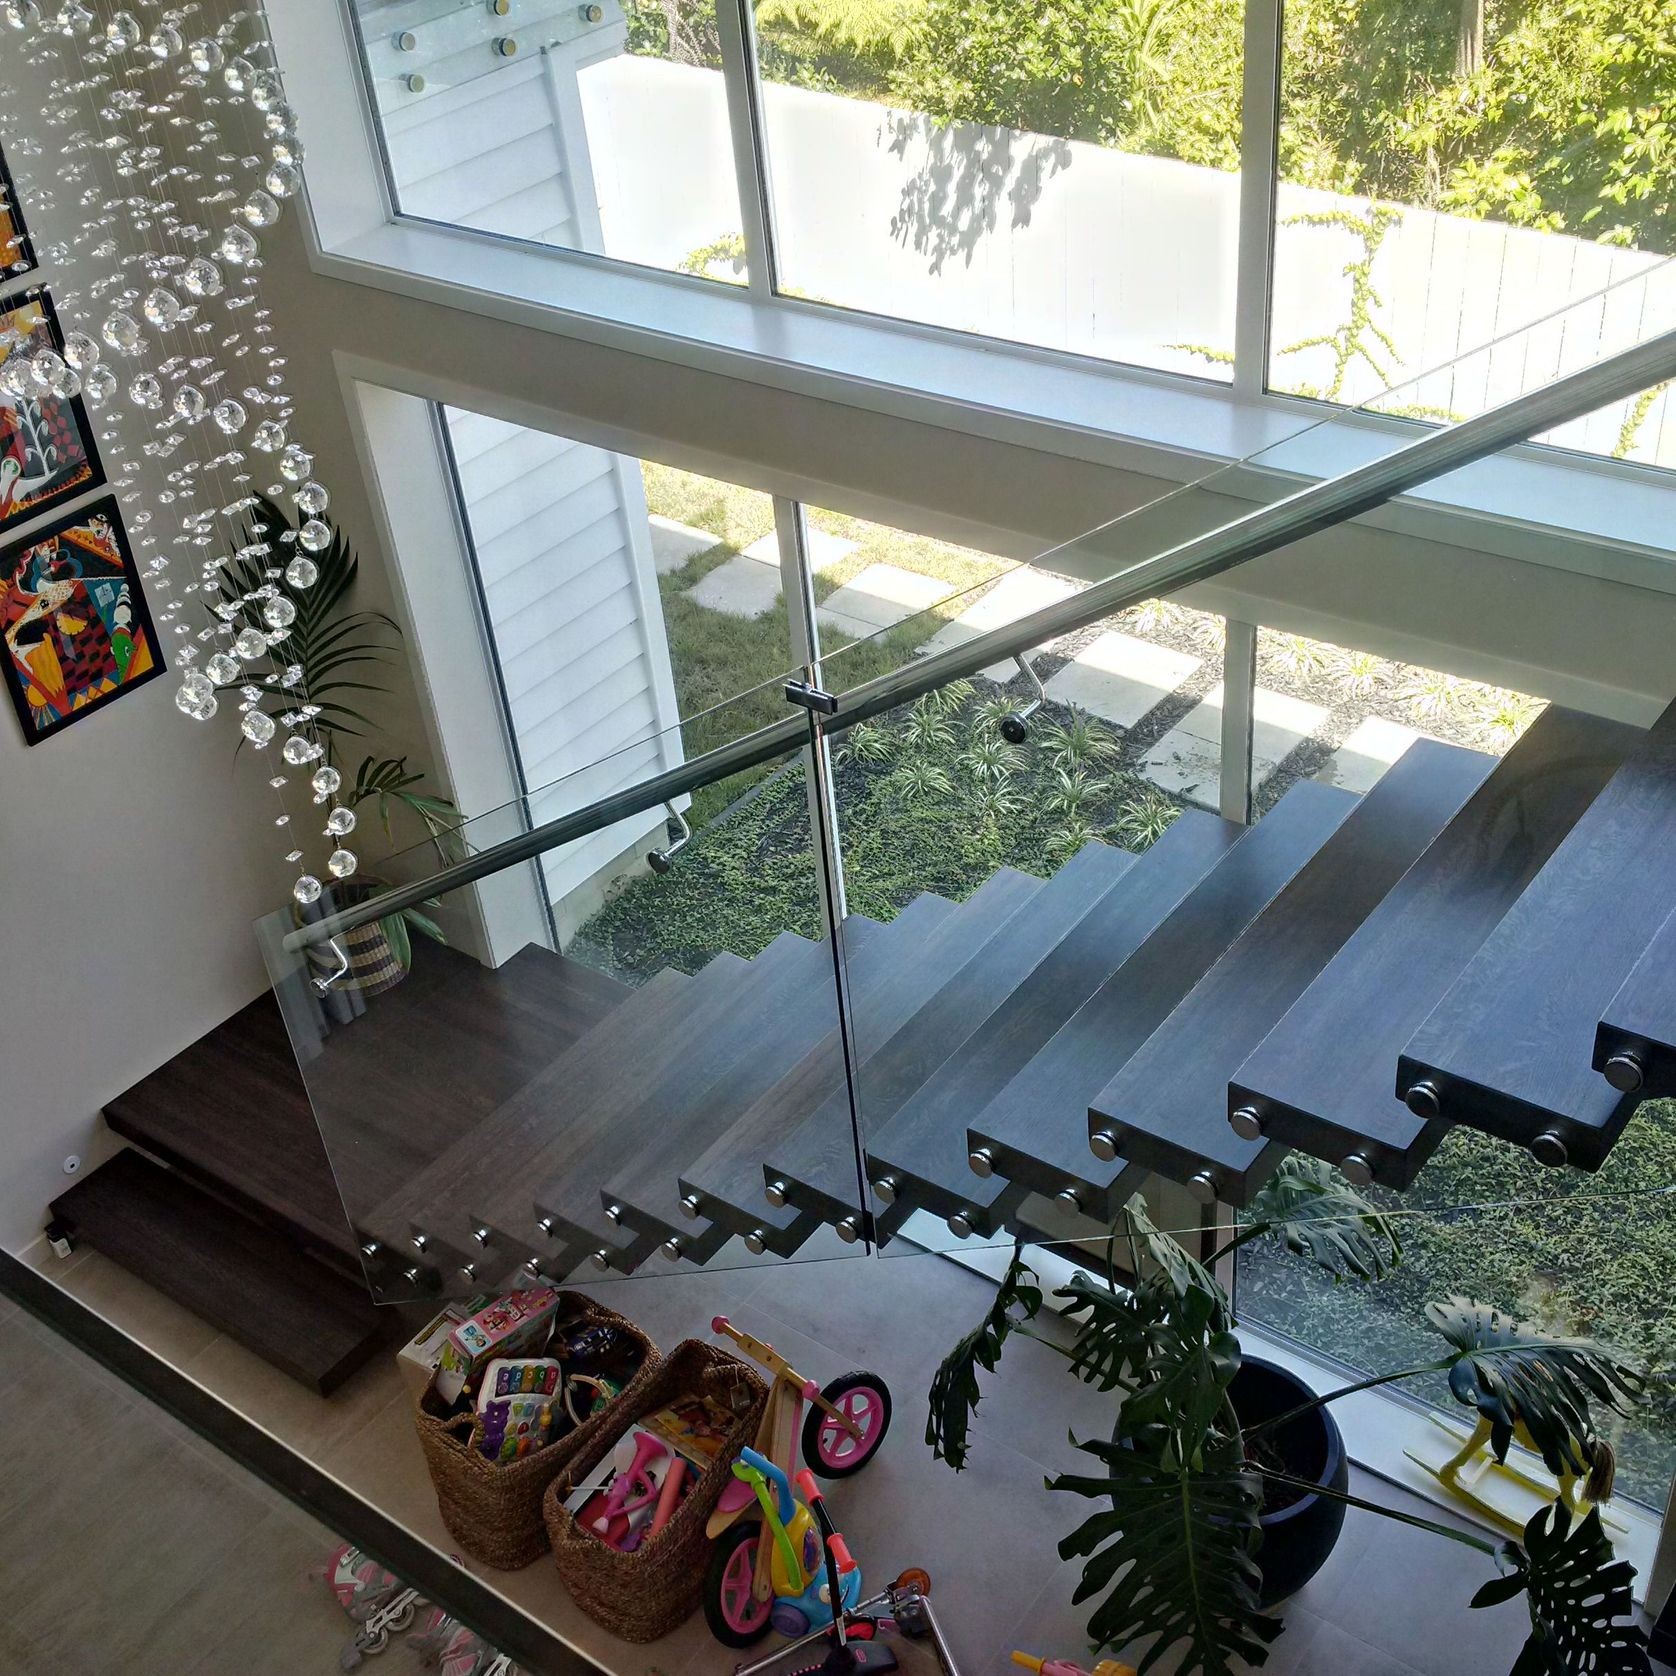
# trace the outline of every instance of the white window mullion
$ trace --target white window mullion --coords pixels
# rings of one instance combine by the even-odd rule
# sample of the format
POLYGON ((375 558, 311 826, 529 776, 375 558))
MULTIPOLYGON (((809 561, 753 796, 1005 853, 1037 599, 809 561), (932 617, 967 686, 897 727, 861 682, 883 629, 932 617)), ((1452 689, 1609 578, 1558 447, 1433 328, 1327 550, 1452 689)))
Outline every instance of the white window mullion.
POLYGON ((1233 387, 1238 394, 1258 396, 1266 387, 1270 322, 1277 179, 1283 0, 1245 0, 1243 90, 1233 387))
POLYGON ((718 32, 721 46, 729 124, 747 261, 748 287, 754 297, 772 297, 778 289, 778 272, 774 238, 772 201, 751 0, 716 0, 718 32))

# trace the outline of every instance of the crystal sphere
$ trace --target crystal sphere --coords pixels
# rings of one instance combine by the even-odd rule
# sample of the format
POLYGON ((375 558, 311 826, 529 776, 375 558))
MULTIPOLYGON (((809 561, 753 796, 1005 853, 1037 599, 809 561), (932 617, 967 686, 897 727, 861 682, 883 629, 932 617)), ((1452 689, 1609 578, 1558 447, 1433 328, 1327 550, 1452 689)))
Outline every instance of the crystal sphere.
POLYGON ((41 17, 38 0, 4 0, 0 5, 0 19, 13 29, 22 31, 39 24, 41 17))
POLYGON ((148 49, 152 55, 161 60, 177 56, 182 52, 184 44, 183 39, 178 29, 166 22, 152 32, 147 41, 148 49))
POLYGON ((322 754, 322 747, 299 734, 294 734, 285 741, 282 751, 285 761, 294 766, 300 766, 316 759, 322 754))
POLYGON ((194 69, 202 73, 210 73, 221 67, 225 61, 225 54, 220 44, 211 37, 193 41, 188 49, 189 60, 194 69))
POLYGON ((100 365, 89 369, 83 379, 84 394, 97 406, 108 401, 115 393, 117 386, 116 375, 107 367, 100 365))
POLYGON ((260 243, 252 232, 242 225, 234 224, 226 229, 221 238, 218 248, 221 257, 236 266, 245 266, 260 255, 260 243))
POLYGON ((283 88, 278 74, 270 69, 262 69, 254 73, 248 80, 248 91, 251 102, 258 111, 267 112, 283 102, 283 88))
POLYGON ((241 731, 248 740, 258 748, 265 747, 271 740, 276 730, 276 726, 273 719, 260 710, 253 709, 245 712, 240 721, 241 731))
POLYGON ((279 464, 280 474, 290 482, 299 483, 307 478, 312 468, 313 460, 309 453, 297 444, 291 442, 283 451, 279 464))
POLYGON ((294 588, 305 590, 313 586, 318 579, 319 573, 318 567, 312 560, 299 555, 291 560, 284 569, 285 581, 294 588))
POLYGON ((294 496, 295 501, 300 510, 309 515, 315 515, 324 511, 329 503, 328 493, 321 484, 311 479, 303 483, 294 496))
POLYGON ((275 162, 265 175, 263 184, 267 192, 277 199, 287 199, 296 195, 302 185, 300 172, 291 164, 286 162, 275 162))
POLYGON ((355 872, 358 862, 353 852, 343 848, 337 848, 328 856, 327 867, 335 878, 346 878, 355 872))
POLYGON ((252 627, 247 627, 239 632, 233 643, 233 650, 240 659, 248 663, 265 656, 268 650, 268 643, 264 633, 252 627))
POLYGON ((144 410, 153 411, 163 408, 163 393, 159 380, 147 372, 134 377, 129 386, 129 397, 134 405, 144 410))
POLYGON ((104 340, 111 348, 131 356, 138 353, 144 348, 144 339, 138 323, 131 314, 119 309, 106 318, 101 329, 104 340))
POLYGON ((239 679, 243 671, 237 659, 224 652, 217 652, 207 660, 204 672, 216 685, 229 685, 239 679))
POLYGON ((66 363, 56 351, 49 348, 38 351, 24 363, 28 368, 31 387, 38 395, 51 393, 57 380, 66 368, 66 363))
POLYGON ((284 595, 278 595, 266 602, 263 608, 263 617, 270 627, 276 631, 286 629, 296 620, 297 608, 294 602, 284 595))
POLYGON ((83 331, 71 331, 65 338, 64 356, 70 365, 84 373, 100 362, 101 350, 96 340, 83 331))
POLYGON ((194 385, 184 384, 176 390, 171 403, 173 412, 184 422, 194 423, 202 419, 206 408, 206 400, 201 390, 194 385))
POLYGON ((52 394, 67 399, 79 395, 82 389, 81 375, 74 369, 61 362, 49 379, 49 388, 52 394))
POLYGON ((59 33, 67 37, 88 33, 96 21, 92 13, 78 0, 67 0, 56 16, 55 26, 59 33))
POLYGON ((219 295, 225 286, 219 267, 210 258, 199 256, 189 261, 182 274, 182 282, 186 290, 195 297, 204 298, 219 295))
POLYGON ((275 138, 271 148, 271 155, 277 164, 296 167, 300 167, 304 159, 304 149, 300 141, 294 136, 283 136, 275 138))
POLYGON ((246 410, 240 402, 228 397, 215 405, 212 416, 218 428, 228 435, 236 434, 244 426, 247 416, 246 410))
POLYGON ((218 710, 218 701, 213 690, 204 695, 194 688, 184 683, 175 693, 175 704, 182 713, 195 720, 206 721, 212 718, 218 710))
POLYGON ((267 420, 260 423, 253 432, 250 440, 253 447, 260 451, 268 453, 276 452, 285 445, 286 433, 283 425, 276 421, 267 420))
POLYGON ((298 903, 308 905, 317 901, 322 893, 322 885, 315 876, 304 874, 296 880, 293 887, 293 896, 298 903))
POLYGON ((142 309, 148 321, 160 328, 168 328, 176 323, 182 311, 182 305, 175 293, 164 287, 157 287, 150 291, 143 300, 142 309))
POLYGON ((336 768, 328 765, 317 769, 311 778, 311 784, 316 794, 322 797, 329 796, 338 790, 342 782, 341 774, 336 768))
POLYGON ((119 10, 111 16, 104 33, 107 44, 115 50, 128 50, 137 45, 143 36, 140 25, 131 13, 119 10))
POLYGON ((232 92, 242 93, 248 90, 251 79, 256 74, 255 67, 247 57, 237 56, 225 63, 223 74, 224 85, 232 92))
POLYGON ((252 227, 269 228, 276 224, 280 217, 280 206, 274 197, 264 190, 258 189, 250 193, 241 207, 240 214, 252 227))
POLYGON ((343 806, 333 807, 326 821, 325 831, 329 836, 340 837, 345 836, 355 830, 357 820, 353 810, 343 806))
POLYGON ((31 363, 28 359, 14 356, 0 366, 0 389, 15 398, 22 399, 30 394, 33 384, 31 363))
POLYGON ((331 529, 324 521, 317 519, 310 519, 302 525, 298 533, 299 544, 308 552, 318 553, 323 551, 331 544, 331 529))

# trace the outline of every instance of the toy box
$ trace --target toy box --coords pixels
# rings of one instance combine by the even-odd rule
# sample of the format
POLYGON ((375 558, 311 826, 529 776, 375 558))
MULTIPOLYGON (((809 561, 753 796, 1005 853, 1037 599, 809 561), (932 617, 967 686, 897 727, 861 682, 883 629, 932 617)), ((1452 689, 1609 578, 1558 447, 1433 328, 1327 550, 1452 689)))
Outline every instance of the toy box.
POLYGON ((421 1397, 438 1366, 446 1342, 453 1328, 489 1303, 490 1294, 481 1294, 468 1300, 457 1300, 446 1305, 397 1351, 398 1366, 405 1384, 415 1402, 421 1397))
POLYGON ((441 1350, 436 1377, 436 1390, 445 1402, 454 1402, 472 1376, 490 1360, 512 1356, 524 1351, 539 1351, 544 1345, 559 1303, 559 1293, 551 1287, 508 1293, 463 1320, 451 1330, 441 1350))

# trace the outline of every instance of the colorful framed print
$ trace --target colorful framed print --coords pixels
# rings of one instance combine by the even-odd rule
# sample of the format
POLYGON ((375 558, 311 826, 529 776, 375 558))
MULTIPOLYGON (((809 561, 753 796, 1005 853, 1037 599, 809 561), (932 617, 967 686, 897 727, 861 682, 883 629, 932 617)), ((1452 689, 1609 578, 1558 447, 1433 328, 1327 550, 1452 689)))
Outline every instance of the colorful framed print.
MULTIPOLYGON (((0 535, 70 498, 103 484, 105 480, 82 398, 42 394, 12 395, 0 376, 0 535)), ((62 353, 63 340, 48 294, 42 288, 0 303, 0 375, 11 356, 50 346, 62 353)))
POLYGON ((34 744, 163 672, 161 654, 115 499, 108 496, 61 519, 55 525, 0 550, 0 624, 6 683, 29 744, 34 744))
POLYGON ((38 267, 13 180, 6 163, 4 152, 0 149, 0 289, 7 286, 38 267))

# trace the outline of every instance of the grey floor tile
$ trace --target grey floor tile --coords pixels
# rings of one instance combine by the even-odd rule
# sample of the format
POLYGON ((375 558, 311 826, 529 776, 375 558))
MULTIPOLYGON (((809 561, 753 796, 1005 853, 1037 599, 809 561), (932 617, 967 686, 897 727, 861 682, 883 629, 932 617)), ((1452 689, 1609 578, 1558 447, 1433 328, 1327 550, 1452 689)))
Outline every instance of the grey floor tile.
MULTIPOLYGON (((1263 1676, 1417 1676, 1416 1667, 1361 1640, 1333 1623, 1302 1614, 1300 1623, 1288 1622, 1287 1630, 1274 1645, 1268 1662, 1263 1668, 1263 1676)), ((1478 1667, 1465 1663, 1454 1666, 1456 1676, 1478 1667)), ((1489 1666, 1487 1670, 1499 1670, 1500 1666, 1489 1666)))

